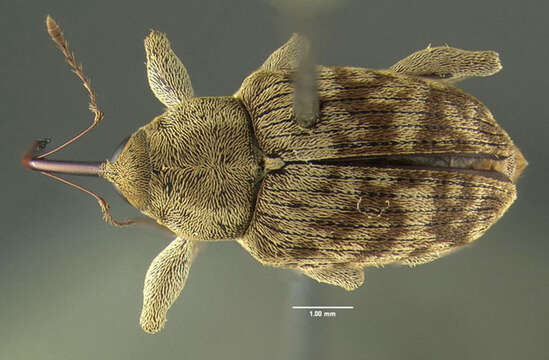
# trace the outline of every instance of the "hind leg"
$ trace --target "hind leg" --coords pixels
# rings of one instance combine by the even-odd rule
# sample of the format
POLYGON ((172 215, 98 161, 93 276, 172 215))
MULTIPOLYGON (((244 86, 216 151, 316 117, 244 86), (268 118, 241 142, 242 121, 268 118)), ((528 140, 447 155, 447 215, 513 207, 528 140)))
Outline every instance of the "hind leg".
POLYGON ((364 282, 364 271, 362 268, 358 268, 348 263, 341 264, 336 264, 324 266, 310 265, 303 266, 299 268, 304 274, 317 281, 334 285, 339 286, 349 291, 354 290, 361 286, 364 282))
POLYGON ((404 74, 424 77, 444 82, 454 82, 462 80, 469 77, 480 76, 489 76, 498 72, 502 67, 500 63, 498 53, 491 51, 468 51, 447 46, 435 47, 430 47, 413 53, 390 67, 391 71, 404 74))

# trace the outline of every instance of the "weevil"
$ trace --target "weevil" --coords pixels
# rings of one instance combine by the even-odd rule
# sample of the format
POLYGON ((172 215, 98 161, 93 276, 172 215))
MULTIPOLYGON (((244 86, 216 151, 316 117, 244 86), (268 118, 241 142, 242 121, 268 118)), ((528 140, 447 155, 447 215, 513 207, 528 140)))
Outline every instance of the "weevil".
MULTIPOLYGON (((154 30, 145 38, 146 68, 150 89, 167 110, 133 133, 113 158, 99 163, 65 162, 46 158, 85 134, 104 117, 96 104, 94 90, 69 51, 59 26, 48 16, 47 29, 88 91, 95 120, 89 128, 54 150, 38 155, 45 143, 37 140, 23 158, 23 165, 78 187, 54 173, 94 174, 111 181, 132 206, 177 236, 152 262, 146 274, 140 323, 145 332, 156 333, 164 326, 168 309, 180 294, 188 275, 198 241, 235 240, 261 264, 298 270, 312 279, 353 291, 364 283, 364 267, 391 264, 415 265, 429 262, 475 240, 500 218, 516 198, 515 182, 528 162, 482 102, 452 85, 457 81, 474 76, 490 76, 501 69, 498 53, 491 51, 467 51, 447 46, 431 47, 415 52, 384 71, 352 67, 314 66, 313 93, 300 99, 297 69, 308 46, 307 38, 295 34, 244 81, 233 97, 195 97, 189 75, 164 34, 154 30)), ((100 203, 107 221, 119 225, 132 223, 113 220, 106 202, 93 193, 100 203)))

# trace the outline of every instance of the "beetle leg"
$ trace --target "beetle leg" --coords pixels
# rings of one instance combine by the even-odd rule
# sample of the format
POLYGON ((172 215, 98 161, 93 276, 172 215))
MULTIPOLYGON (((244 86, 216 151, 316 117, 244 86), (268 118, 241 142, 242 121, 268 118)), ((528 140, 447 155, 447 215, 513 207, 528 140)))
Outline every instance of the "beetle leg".
POLYGON ((178 237, 169 244, 163 251, 158 254, 152 262, 146 274, 143 294, 144 292, 143 306, 140 321, 141 326, 146 332, 155 333, 161 329, 166 321, 166 313, 179 295, 185 284, 191 264, 193 255, 193 242, 182 238, 178 237))
POLYGON ((413 53, 390 67, 391 71, 404 74, 424 77, 450 83, 462 80, 469 77, 480 76, 490 76, 502 69, 498 53, 491 51, 469 51, 446 46, 434 47, 428 46, 427 48, 413 53))
POLYGON ((262 65, 260 69, 272 71, 281 70, 287 70, 296 69, 300 63, 300 59, 310 50, 310 45, 308 40, 303 34, 294 33, 287 42, 271 54, 262 65))
POLYGON ((295 70, 294 89, 294 114, 296 123, 300 126, 306 128, 310 128, 317 122, 319 115, 319 103, 316 79, 316 68, 312 56, 310 43, 305 35, 294 33, 288 41, 268 57, 261 67, 261 69, 270 71, 283 70, 295 70))
POLYGON ((317 281, 342 287, 349 291, 354 290, 361 286, 364 282, 364 271, 362 268, 358 268, 348 263, 341 264, 336 264, 328 266, 307 265, 299 268, 306 275, 317 281))
POLYGON ((172 49, 166 35, 160 32, 153 30, 146 38, 144 42, 147 62, 146 64, 148 81, 151 89, 160 102, 169 107, 175 106, 182 101, 193 96, 193 90, 190 78, 185 67, 172 49))

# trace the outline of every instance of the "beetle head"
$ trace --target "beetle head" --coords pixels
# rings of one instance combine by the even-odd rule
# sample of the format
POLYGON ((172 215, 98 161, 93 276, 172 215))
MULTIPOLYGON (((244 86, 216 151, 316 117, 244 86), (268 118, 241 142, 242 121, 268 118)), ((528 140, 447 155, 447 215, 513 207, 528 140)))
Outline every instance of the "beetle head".
POLYGON ((146 136, 144 130, 137 130, 128 140, 121 151, 113 157, 112 162, 108 160, 101 165, 102 170, 99 175, 111 182, 129 202, 133 206, 140 210, 144 210, 149 205, 149 186, 151 173, 150 169, 149 152, 146 136))

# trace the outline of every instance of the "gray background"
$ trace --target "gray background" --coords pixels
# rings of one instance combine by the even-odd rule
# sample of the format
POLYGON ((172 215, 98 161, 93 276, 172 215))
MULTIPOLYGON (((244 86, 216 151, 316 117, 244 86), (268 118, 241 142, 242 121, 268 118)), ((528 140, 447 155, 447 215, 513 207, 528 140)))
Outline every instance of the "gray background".
MULTIPOLYGON (((547 1, 349 1, 346 7, 328 12, 316 30, 320 63, 383 68, 424 46, 446 44, 467 49, 492 49, 500 52, 505 69, 492 78, 467 80, 459 85, 485 102, 531 163, 519 183, 519 198, 506 215, 477 242, 458 253, 417 268, 393 267, 366 270, 366 285, 352 293, 331 286, 318 284, 290 271, 261 266, 234 242, 204 245, 195 262, 184 292, 170 312, 167 327, 157 336, 146 335, 138 326, 143 276, 151 260, 171 239, 151 228, 114 228, 102 222, 97 205, 88 196, 20 167, 19 159, 33 138, 53 137, 55 145, 90 122, 86 95, 45 32, 44 17, 50 13, 63 28, 73 50, 97 89, 99 106, 107 113, 103 124, 87 138, 56 157, 84 160, 101 160, 109 157, 121 139, 162 111, 162 106, 151 94, 145 81, 143 39, 152 27, 167 33, 190 73, 196 94, 203 96, 230 95, 238 88, 242 80, 288 37, 293 29, 279 12, 265 1, 165 1, 135 2, 97 1, 2 1, 0 5, 1 63, 0 150, 2 193, 0 249, 0 359, 334 359, 546 359, 548 355, 549 242, 547 238, 548 112, 548 56, 547 1), (355 305, 355 310, 337 311, 337 318, 310 319, 306 311, 290 310, 294 304, 355 305)), ((76 178, 111 199, 115 215, 123 218, 135 215, 106 182, 96 179, 76 178)))

